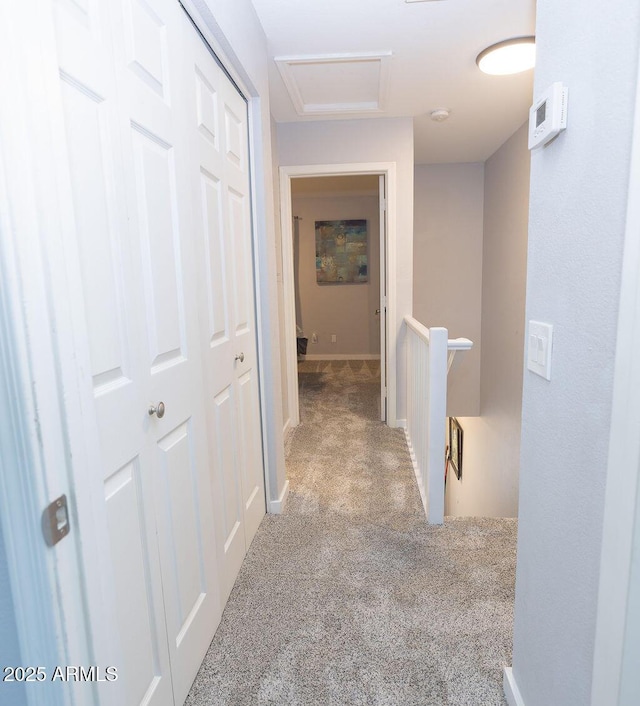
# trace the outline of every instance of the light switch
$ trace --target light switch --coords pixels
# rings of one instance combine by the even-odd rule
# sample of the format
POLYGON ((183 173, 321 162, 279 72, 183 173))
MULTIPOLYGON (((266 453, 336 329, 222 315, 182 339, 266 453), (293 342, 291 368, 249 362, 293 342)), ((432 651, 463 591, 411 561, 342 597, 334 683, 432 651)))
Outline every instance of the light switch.
POLYGON ((529 321, 527 364, 529 370, 543 377, 548 380, 551 380, 551 363, 552 343, 553 325, 536 321, 529 321))

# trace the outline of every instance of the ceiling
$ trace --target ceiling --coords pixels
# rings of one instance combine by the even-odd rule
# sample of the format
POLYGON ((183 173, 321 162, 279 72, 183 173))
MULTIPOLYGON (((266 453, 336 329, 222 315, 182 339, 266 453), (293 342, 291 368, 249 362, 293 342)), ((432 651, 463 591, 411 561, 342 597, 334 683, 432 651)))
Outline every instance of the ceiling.
POLYGON ((268 39, 270 58, 270 98, 272 115, 277 122, 408 116, 414 118, 415 160, 417 164, 484 161, 525 122, 532 99, 533 70, 512 76, 491 76, 481 73, 474 62, 479 51, 503 39, 535 34, 535 0, 292 0, 252 0, 268 39), (450 117, 444 122, 433 122, 429 116, 432 109, 449 109, 450 117))

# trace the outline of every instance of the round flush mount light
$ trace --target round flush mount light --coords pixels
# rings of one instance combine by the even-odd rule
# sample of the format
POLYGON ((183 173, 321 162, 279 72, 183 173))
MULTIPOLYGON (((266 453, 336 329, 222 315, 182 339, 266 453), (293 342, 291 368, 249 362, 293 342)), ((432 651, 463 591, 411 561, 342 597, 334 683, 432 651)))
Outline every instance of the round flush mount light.
POLYGON ((446 120, 450 116, 450 111, 446 109, 436 109, 430 112, 430 118, 434 121, 438 122, 442 122, 446 120))
POLYGON ((533 68, 535 64, 535 36, 526 36, 502 41, 491 46, 482 51, 476 58, 476 63, 482 72, 493 75, 507 75, 521 72, 533 68))

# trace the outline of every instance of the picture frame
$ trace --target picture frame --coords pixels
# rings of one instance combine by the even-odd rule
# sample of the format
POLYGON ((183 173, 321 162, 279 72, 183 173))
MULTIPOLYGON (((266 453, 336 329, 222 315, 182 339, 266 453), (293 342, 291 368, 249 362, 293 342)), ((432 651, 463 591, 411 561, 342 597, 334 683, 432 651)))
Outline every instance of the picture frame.
POLYGON ((335 284, 361 284, 369 282, 368 261, 368 236, 366 219, 350 219, 352 220, 315 221, 316 281, 318 285, 335 284))
POLYGON ((457 419, 453 417, 449 417, 449 459, 458 480, 461 480, 462 472, 463 448, 463 430, 457 419))

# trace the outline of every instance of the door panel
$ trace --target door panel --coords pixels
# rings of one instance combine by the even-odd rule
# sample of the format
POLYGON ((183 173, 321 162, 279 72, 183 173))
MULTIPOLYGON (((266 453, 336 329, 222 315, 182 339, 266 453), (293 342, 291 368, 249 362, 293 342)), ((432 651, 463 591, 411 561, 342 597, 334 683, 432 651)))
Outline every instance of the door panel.
POLYGON ((184 360, 184 325, 183 302, 181 296, 181 247, 176 221, 177 203, 172 148, 159 138, 148 133, 144 134, 136 127, 131 130, 136 180, 138 233, 141 240, 142 262, 142 271, 145 293, 147 327, 152 370, 184 360))
POLYGON ((234 278, 234 299, 235 329, 236 337, 243 333, 250 333, 251 323, 247 287, 247 281, 251 272, 251 263, 247 256, 247 246, 244 196, 232 189, 228 191, 228 205, 230 240, 233 246, 232 255, 234 278))
POLYGON ((122 89, 121 123, 128 136, 125 142, 125 180, 129 202, 131 242, 139 244, 141 277, 144 289, 144 310, 142 314, 149 344, 143 353, 147 406, 163 402, 167 408, 163 417, 146 416, 147 439, 153 461, 155 510, 166 627, 175 703, 182 703, 213 636, 221 614, 210 475, 196 290, 195 225, 192 190, 187 181, 191 165, 187 135, 188 126, 185 49, 191 42, 199 42, 176 0, 126 0, 125 26, 130 27, 115 49, 122 89))
POLYGON ((202 552, 200 505, 198 501, 198 473, 191 449, 193 434, 190 422, 178 426, 158 442, 158 454, 161 480, 159 498, 160 505, 159 512, 167 515, 164 523, 169 529, 167 539, 172 570, 167 580, 174 582, 173 595, 177 601, 170 613, 176 616, 175 634, 178 647, 206 593, 206 560, 202 552), (192 548, 186 553, 183 548, 192 548))
POLYGON ((129 66, 142 82, 166 102, 170 99, 167 83, 168 63, 167 32, 162 10, 166 11, 167 7, 160 4, 143 0, 132 0, 126 3, 124 23, 127 41, 127 57, 129 66), (160 13, 156 13, 156 6, 160 13))
POLYGON ((139 463, 137 458, 106 479, 104 486, 114 577, 114 590, 119 597, 118 606, 120 622, 128 626, 126 640, 122 641, 123 667, 118 669, 127 679, 127 693, 130 704, 153 703, 167 704, 172 703, 170 690, 164 688, 168 680, 162 677, 166 667, 166 655, 159 655, 159 646, 164 646, 164 616, 154 611, 155 593, 159 587, 155 582, 159 573, 157 560, 151 565, 154 555, 148 552, 149 537, 154 535, 149 530, 149 518, 145 517, 145 508, 139 463), (135 669, 127 669, 125 665, 135 665, 135 669))
POLYGON ((221 580, 221 590, 223 601, 227 599, 240 568, 246 551, 242 502, 242 491, 239 460, 235 453, 237 446, 237 438, 235 426, 235 402, 232 384, 218 393, 214 398, 211 412, 210 437, 210 446, 213 452, 212 485, 216 510, 216 534, 221 580))
POLYGON ((72 191, 77 229, 82 235, 78 242, 84 300, 91 315, 87 320, 90 354, 94 389, 97 395, 107 386, 127 383, 125 351, 127 347, 123 293, 118 270, 121 257, 116 239, 111 235, 117 231, 117 206, 113 187, 114 179, 105 100, 64 72, 61 83, 64 114, 69 138, 68 147, 72 191))
MULTIPOLYGON (((229 105, 225 105, 225 134, 226 156, 229 162, 235 167, 244 171, 245 164, 243 144, 246 133, 246 120, 239 117, 229 105)), ((242 113, 246 114, 246 106, 242 106, 242 113)), ((239 101, 234 102, 239 105, 239 101)))
POLYGON ((91 370, 87 372, 87 382, 93 393, 102 464, 86 471, 93 474, 97 498, 103 497, 110 549, 105 566, 115 595, 122 664, 117 665, 129 702, 161 706, 173 704, 159 559, 157 549, 152 466, 144 425, 145 410, 144 371, 140 353, 146 346, 137 310, 131 303, 139 301, 142 295, 127 234, 128 217, 123 182, 118 116, 120 111, 107 5, 90 0, 81 4, 60 0, 56 7, 56 26, 70 182, 76 233, 68 233, 69 248, 77 251, 81 276, 79 298, 83 302, 85 327, 81 334, 89 350, 91 370))
POLYGON ((207 296, 208 323, 209 327, 208 333, 209 343, 211 348, 229 341, 228 322, 228 299, 225 267, 226 257, 222 223, 221 181, 201 167, 201 193, 202 225, 202 248, 205 256, 202 263, 205 268, 205 284, 207 296))
POLYGON ((257 383, 253 368, 249 370, 238 378, 239 395, 238 416, 238 424, 240 432, 240 442, 239 447, 241 462, 244 511, 245 521, 245 532, 248 545, 256 532, 264 514, 264 499, 262 465, 262 451, 260 443, 260 431, 259 406, 257 396, 257 383))

